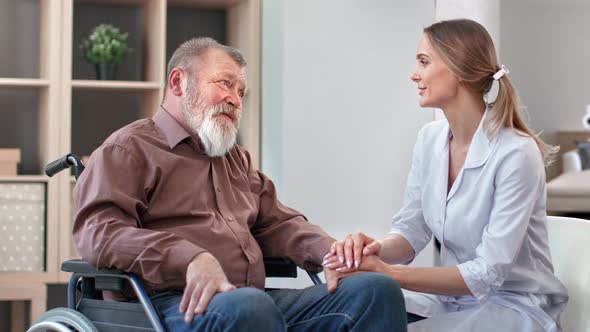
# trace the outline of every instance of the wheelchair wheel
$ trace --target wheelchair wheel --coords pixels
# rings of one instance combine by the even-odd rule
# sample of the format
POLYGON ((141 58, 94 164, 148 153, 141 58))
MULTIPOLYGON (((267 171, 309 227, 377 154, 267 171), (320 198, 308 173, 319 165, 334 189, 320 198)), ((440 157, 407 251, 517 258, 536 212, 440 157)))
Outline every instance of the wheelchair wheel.
POLYGON ((100 332, 89 319, 79 312, 68 308, 56 308, 46 312, 39 317, 36 321, 27 331, 28 332, 54 331, 63 332, 100 332))

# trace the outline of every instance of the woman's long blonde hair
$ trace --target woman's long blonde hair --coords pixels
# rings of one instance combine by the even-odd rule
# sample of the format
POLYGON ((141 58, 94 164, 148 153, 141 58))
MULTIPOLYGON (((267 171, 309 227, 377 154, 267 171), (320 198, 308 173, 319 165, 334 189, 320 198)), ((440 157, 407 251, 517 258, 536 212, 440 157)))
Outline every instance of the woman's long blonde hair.
MULTIPOLYGON (((424 30, 434 48, 443 61, 454 74, 461 79, 468 88, 482 94, 482 98, 490 91, 493 81, 493 75, 502 68, 498 64, 495 48, 492 39, 484 27, 475 21, 464 19, 456 19, 437 22, 426 28, 424 30)), ((496 100, 492 103, 490 112, 487 116, 484 124, 486 132, 489 137, 495 136, 501 128, 506 127, 514 129, 518 134, 532 137, 535 141, 547 166, 554 160, 554 156, 559 148, 546 144, 526 126, 519 113, 519 104, 516 92, 508 77, 504 75, 498 80, 499 88, 496 100)))

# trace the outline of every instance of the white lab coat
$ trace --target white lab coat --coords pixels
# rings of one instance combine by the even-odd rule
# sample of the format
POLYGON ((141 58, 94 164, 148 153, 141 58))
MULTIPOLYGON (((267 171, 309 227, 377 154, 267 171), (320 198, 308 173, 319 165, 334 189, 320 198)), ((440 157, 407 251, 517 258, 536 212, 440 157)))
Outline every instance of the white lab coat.
POLYGON ((408 325, 410 331, 559 331, 559 316, 568 299, 566 287, 554 276, 548 243, 546 221, 546 191, 544 165, 538 148, 533 139, 517 134, 514 130, 505 128, 489 140, 483 128, 483 118, 471 142, 464 165, 447 195, 450 129, 446 120, 429 123, 420 131, 415 148, 402 209, 394 216, 390 233, 399 234, 406 238, 418 254, 434 236, 442 243, 441 262, 443 266, 457 266, 473 296, 441 296, 405 291, 407 312, 430 318, 408 325))

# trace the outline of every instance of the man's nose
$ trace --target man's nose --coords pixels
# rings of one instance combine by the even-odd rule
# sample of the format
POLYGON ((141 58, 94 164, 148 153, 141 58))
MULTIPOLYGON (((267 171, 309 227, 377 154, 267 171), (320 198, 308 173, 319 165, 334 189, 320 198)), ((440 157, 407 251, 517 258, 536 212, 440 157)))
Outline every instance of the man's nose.
POLYGON ((242 99, 239 94, 239 92, 235 89, 231 89, 227 96, 226 97, 226 102, 236 109, 241 110, 242 106, 242 99))

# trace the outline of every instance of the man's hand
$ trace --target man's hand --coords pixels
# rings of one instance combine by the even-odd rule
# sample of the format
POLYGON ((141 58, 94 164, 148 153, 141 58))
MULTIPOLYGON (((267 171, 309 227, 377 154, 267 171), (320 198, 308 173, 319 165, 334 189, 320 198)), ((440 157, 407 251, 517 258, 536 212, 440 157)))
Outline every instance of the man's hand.
POLYGON ((186 286, 179 308, 180 313, 185 313, 185 320, 188 324, 191 322, 195 314, 202 314, 208 305, 210 300, 216 293, 234 290, 236 287, 229 283, 218 261, 211 254, 204 252, 195 257, 188 266, 186 276, 186 286))
POLYGON ((374 255, 365 256, 362 262, 358 268, 354 270, 349 269, 338 261, 338 257, 330 253, 324 258, 324 272, 329 293, 333 293, 336 289, 338 285, 338 281, 343 278, 359 273, 366 272, 374 272, 387 273, 390 266, 382 261, 378 256, 374 255), (330 268, 332 266, 340 266, 336 269, 330 268))
POLYGON ((363 256, 378 255, 382 246, 381 242, 370 237, 363 233, 359 232, 354 234, 348 234, 344 241, 332 243, 331 252, 338 257, 339 262, 346 265, 349 270, 353 267, 358 268, 362 263, 363 256))
POLYGON ((336 289, 338 284, 339 279, 340 279, 344 276, 338 271, 327 268, 325 268, 324 271, 327 286, 329 293, 333 293, 336 289))
MULTIPOLYGON (((329 293, 332 293, 336 291, 338 285, 338 281, 341 279, 362 272, 358 271, 351 272, 349 271, 341 272, 337 269, 324 268, 324 272, 327 286, 329 293)), ((332 259, 337 260, 336 256, 333 256, 332 259)), ((330 260, 330 257, 326 258, 330 260)))

